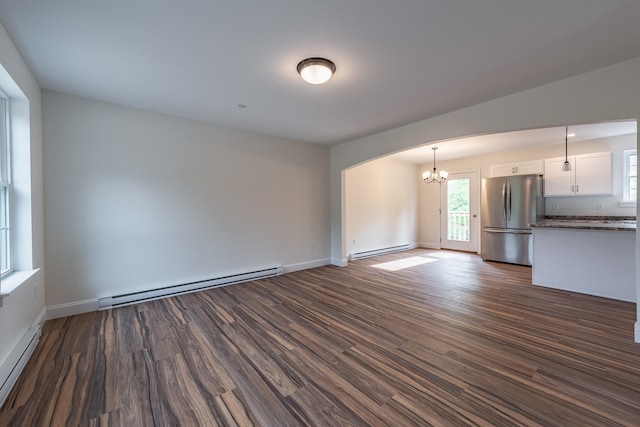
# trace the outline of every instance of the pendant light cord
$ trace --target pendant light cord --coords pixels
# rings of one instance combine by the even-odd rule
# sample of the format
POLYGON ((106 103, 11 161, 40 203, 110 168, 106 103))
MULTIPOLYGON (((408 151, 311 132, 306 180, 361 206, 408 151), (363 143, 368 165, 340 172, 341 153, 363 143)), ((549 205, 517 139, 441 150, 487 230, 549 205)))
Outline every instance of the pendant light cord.
POLYGON ((571 165, 568 161, 568 126, 566 126, 565 129, 565 160, 560 171, 567 172, 571 171, 571 165))
POLYGON ((565 131, 565 162, 568 162, 568 126, 566 126, 565 131))

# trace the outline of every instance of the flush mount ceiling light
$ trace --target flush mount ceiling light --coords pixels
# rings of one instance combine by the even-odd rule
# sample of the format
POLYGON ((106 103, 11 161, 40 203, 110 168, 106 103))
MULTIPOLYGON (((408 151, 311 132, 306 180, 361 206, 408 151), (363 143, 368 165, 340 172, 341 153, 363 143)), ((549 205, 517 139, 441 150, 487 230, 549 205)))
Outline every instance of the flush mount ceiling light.
POLYGON ((297 70, 301 77, 307 82, 315 85, 324 83, 328 81, 336 70, 335 64, 330 60, 323 58, 307 58, 298 63, 297 70))

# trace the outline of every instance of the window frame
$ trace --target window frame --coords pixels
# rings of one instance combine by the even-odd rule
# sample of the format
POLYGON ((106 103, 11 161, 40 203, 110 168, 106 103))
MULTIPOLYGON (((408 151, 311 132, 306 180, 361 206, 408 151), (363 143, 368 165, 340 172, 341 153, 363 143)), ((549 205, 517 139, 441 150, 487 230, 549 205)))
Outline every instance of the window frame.
POLYGON ((623 150, 624 168, 623 185, 624 189, 623 196, 623 201, 626 203, 637 203, 637 149, 633 149, 629 150, 623 150), (631 181, 634 177, 636 180, 635 197, 633 197, 631 181), (632 170, 633 166, 631 163, 631 158, 635 156, 636 162, 635 168, 632 170))
POLYGON ((0 193, 0 233, 5 234, 4 239, 0 238, 0 257, 7 257, 1 260, 6 264, 5 269, 0 269, 0 278, 4 278, 13 271, 12 253, 11 212, 12 187, 11 182, 11 144, 10 121, 10 104, 9 99, 4 93, 0 91, 0 188, 4 189, 0 193))

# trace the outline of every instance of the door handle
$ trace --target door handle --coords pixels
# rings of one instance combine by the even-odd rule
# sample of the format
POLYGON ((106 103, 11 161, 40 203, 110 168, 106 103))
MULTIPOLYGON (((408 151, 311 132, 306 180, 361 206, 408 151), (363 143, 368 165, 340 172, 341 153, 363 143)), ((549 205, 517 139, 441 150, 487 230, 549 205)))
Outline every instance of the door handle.
POLYGON ((507 212, 506 193, 506 184, 503 184, 502 193, 502 201, 503 207, 502 205, 503 213, 503 217, 505 221, 507 218, 507 212))
POLYGON ((483 234, 484 233, 503 234, 518 234, 531 235, 533 231, 529 230, 509 229, 492 229, 488 228, 486 229, 482 229, 483 234))
POLYGON ((507 214, 507 220, 510 220, 511 218, 511 185, 509 184, 507 184, 507 197, 508 201, 507 214))

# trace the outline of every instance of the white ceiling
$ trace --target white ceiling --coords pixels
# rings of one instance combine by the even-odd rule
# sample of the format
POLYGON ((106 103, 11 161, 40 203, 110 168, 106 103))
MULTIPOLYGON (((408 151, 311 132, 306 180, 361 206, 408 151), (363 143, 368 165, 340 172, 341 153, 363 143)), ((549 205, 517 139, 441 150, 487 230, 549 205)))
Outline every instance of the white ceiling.
POLYGON ((308 2, 292 0, 183 0, 0 0, 0 19, 43 88, 298 140, 324 144, 343 142, 640 56, 640 1, 634 0, 331 0, 308 2), (335 77, 322 87, 305 84, 296 73, 297 62, 310 56, 325 56, 337 64, 335 77))
MULTIPOLYGON (((522 149, 539 146, 564 144, 566 131, 564 127, 546 128, 477 136, 465 138, 441 141, 391 155, 392 158, 410 163, 421 164, 433 162, 433 147, 437 147, 437 161, 443 161, 469 157, 474 157, 504 151, 522 149)), ((570 126, 567 128, 569 137, 567 138, 569 147, 574 144, 584 141, 638 133, 636 121, 621 121, 615 122, 570 126)))

